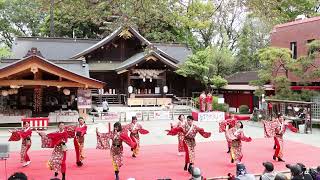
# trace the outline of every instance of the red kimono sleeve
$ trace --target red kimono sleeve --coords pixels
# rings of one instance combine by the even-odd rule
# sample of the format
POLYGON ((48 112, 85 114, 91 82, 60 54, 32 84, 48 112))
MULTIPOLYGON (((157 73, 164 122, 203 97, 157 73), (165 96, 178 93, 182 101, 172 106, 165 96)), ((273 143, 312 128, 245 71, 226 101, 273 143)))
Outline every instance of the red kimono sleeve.
POLYGON ((48 135, 47 135, 43 133, 41 134, 39 134, 41 138, 41 147, 44 148, 54 148, 52 141, 53 140, 49 138, 48 135))
POLYGON ((291 123, 289 123, 285 126, 293 132, 296 133, 298 132, 298 129, 294 127, 291 123))
POLYGON ((175 128, 170 129, 172 130, 167 130, 168 133, 166 134, 169 135, 174 136, 178 134, 179 132, 183 132, 183 129, 181 127, 177 127, 175 128))
POLYGON ((205 138, 209 138, 211 136, 211 132, 205 132, 203 128, 199 128, 198 130, 199 134, 205 138))
POLYGON ((66 131, 68 139, 69 138, 74 138, 75 136, 75 131, 77 127, 73 125, 69 125, 71 126, 65 126, 65 129, 64 130, 66 131))
POLYGON ((26 131, 20 130, 22 131, 18 131, 19 134, 22 139, 24 139, 32 135, 32 131, 30 128, 29 130, 25 132, 26 131))
POLYGON ((225 132, 226 130, 226 121, 220 121, 219 124, 219 133, 225 132))
POLYGON ((11 135, 8 141, 18 141, 22 138, 21 137, 17 131, 13 131, 11 134, 11 135))
POLYGON ((139 128, 139 133, 142 134, 148 134, 149 132, 149 131, 142 128, 140 130, 139 128))
POLYGON ((111 134, 110 132, 108 133, 102 133, 96 132, 97 140, 97 144, 96 149, 110 149, 110 144, 109 142, 111 134))
POLYGON ((50 138, 52 141, 52 145, 55 146, 59 145, 62 142, 67 142, 68 137, 68 133, 65 131, 62 133, 57 132, 51 133, 50 133, 47 135, 49 139, 50 138))
POLYGON ((242 140, 240 141, 251 142, 252 140, 252 138, 250 137, 246 137, 242 131, 238 136, 238 139, 242 140))
POLYGON ((80 136, 84 136, 85 135, 87 130, 87 126, 83 126, 85 127, 76 127, 75 132, 77 133, 78 132, 82 135, 80 136))
POLYGON ((124 132, 121 132, 120 137, 121 140, 127 144, 132 148, 136 148, 137 144, 133 141, 132 140, 128 135, 126 131, 122 131, 124 132))

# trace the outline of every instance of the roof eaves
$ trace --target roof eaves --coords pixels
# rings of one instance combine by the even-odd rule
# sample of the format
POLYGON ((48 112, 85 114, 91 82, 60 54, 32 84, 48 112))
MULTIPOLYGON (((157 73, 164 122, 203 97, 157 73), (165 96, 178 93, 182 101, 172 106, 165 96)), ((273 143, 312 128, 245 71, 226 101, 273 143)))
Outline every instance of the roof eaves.
POLYGON ((77 59, 86 54, 92 51, 97 49, 103 45, 109 42, 121 32, 122 28, 123 27, 120 27, 118 28, 113 32, 109 35, 97 43, 90 47, 75 55, 70 58, 71 59, 77 59))
POLYGON ((145 43, 147 44, 145 45, 148 45, 153 44, 144 37, 135 29, 133 27, 129 26, 129 30, 131 30, 134 35, 141 41, 145 43))
MULTIPOLYGON (((144 58, 149 56, 152 55, 153 55, 158 58, 163 62, 173 68, 177 69, 178 67, 179 66, 175 64, 168 59, 162 56, 156 52, 153 51, 148 54, 144 54, 144 55, 131 62, 127 63, 125 60, 123 63, 123 65, 121 65, 114 69, 117 71, 120 71, 125 69, 133 65, 134 64, 140 63, 144 58)), ((128 60, 131 58, 127 59, 128 60)), ((144 53, 143 51, 142 53, 144 53)))
POLYGON ((7 65, 1 68, 0 69, 0 70, 5 69, 9 67, 13 66, 22 62, 32 57, 36 57, 44 61, 44 62, 61 69, 65 71, 69 72, 81 77, 92 80, 93 81, 98 82, 104 84, 106 83, 92 78, 88 77, 85 76, 69 70, 52 62, 51 62, 40 56, 36 55, 31 55, 33 56, 28 56, 24 58, 22 58, 22 59, 7 65))

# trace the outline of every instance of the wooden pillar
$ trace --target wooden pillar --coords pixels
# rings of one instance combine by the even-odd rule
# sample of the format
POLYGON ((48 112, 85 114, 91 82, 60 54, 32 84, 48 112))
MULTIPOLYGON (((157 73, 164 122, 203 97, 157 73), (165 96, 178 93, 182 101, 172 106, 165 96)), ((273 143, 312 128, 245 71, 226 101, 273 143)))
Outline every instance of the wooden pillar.
MULTIPOLYGON (((43 87, 41 86, 36 86, 34 89, 33 98, 34 102, 33 100, 33 108, 35 113, 39 113, 42 112, 42 105, 43 91, 43 87)), ((34 80, 41 80, 42 78, 42 73, 37 69, 39 68, 31 68, 31 70, 34 74, 34 80)))

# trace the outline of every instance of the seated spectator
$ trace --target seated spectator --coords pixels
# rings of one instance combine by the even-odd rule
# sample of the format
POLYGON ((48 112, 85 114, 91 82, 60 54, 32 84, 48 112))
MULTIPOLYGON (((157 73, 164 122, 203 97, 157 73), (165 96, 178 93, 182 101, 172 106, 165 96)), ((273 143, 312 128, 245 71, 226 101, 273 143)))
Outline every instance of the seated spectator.
POLYGON ((297 165, 299 165, 301 167, 303 179, 306 180, 313 180, 312 176, 307 172, 306 173, 307 170, 304 164, 300 163, 297 163, 297 165))
POLYGON ((21 172, 17 172, 15 173, 8 178, 8 180, 28 180, 27 176, 23 173, 21 172))
POLYGON ((316 180, 320 180, 320 166, 318 166, 317 169, 317 173, 316 180))
POLYGON ((255 180, 255 176, 252 174, 250 174, 248 173, 244 164, 238 163, 236 166, 236 178, 234 179, 239 180, 255 180))
POLYGON ((291 175, 291 180, 303 180, 302 171, 301 167, 299 165, 295 164, 293 165, 287 164, 286 167, 290 169, 291 175))
POLYGON ((260 178, 260 180, 274 180, 276 175, 276 173, 274 171, 274 167, 272 163, 270 162, 266 162, 262 163, 265 168, 264 172, 263 173, 260 178))
POLYGON ((204 180, 203 176, 201 176, 201 170, 199 168, 195 167, 193 169, 192 167, 192 171, 191 175, 192 173, 192 178, 189 179, 191 180, 204 180))
POLYGON ((274 180, 288 180, 288 177, 281 173, 279 173, 275 176, 274 180))

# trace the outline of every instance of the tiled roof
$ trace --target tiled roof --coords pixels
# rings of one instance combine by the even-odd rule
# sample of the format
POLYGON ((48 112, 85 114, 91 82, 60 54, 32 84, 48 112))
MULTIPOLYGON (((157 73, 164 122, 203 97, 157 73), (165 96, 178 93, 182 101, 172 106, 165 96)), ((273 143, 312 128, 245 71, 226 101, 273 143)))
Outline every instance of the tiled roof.
POLYGON ((258 80, 258 72, 256 71, 247 71, 245 72, 238 72, 234 74, 233 74, 226 78, 228 82, 228 84, 249 84, 250 81, 254 80, 258 80))

